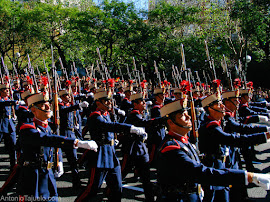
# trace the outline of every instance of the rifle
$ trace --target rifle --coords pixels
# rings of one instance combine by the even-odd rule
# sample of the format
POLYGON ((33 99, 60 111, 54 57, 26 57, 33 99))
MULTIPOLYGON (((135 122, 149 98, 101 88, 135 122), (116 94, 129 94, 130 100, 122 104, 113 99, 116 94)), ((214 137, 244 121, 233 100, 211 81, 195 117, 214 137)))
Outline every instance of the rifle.
POLYGON ((161 81, 160 74, 158 70, 158 68, 156 64, 156 61, 154 61, 155 73, 157 76, 158 81, 160 89, 162 86, 161 85, 161 81))
POLYGON ((74 71, 78 79, 78 83, 79 93, 81 93, 81 85, 79 75, 77 71, 77 69, 75 65, 75 64, 74 60, 73 63, 74 71))
POLYGON ((207 61, 209 62, 210 69, 214 70, 213 71, 214 76, 214 80, 216 80, 217 79, 214 65, 214 61, 213 60, 210 56, 208 48, 207 42, 205 39, 205 49, 207 57, 207 61))
POLYGON ((33 78, 35 88, 35 92, 39 93, 37 92, 39 92, 37 83, 34 70, 31 64, 30 58, 28 53, 27 55, 28 59, 28 66, 30 74, 31 76, 32 74, 32 80, 33 78))
MULTIPOLYGON (((56 67, 54 61, 53 50, 53 46, 51 45, 52 63, 52 69, 54 77, 54 86, 53 99, 54 103, 53 101, 54 108, 53 106, 54 113, 54 117, 55 131, 56 135, 60 136, 60 117, 59 112, 58 95, 58 89, 57 74, 56 67)), ((55 168, 57 169, 59 165, 59 157, 58 152, 59 154, 59 148, 56 148, 55 157, 56 161, 55 164, 55 168)))
MULTIPOLYGON (((3 66, 7 76, 7 82, 9 86, 10 95, 10 99, 13 100, 13 91, 11 85, 10 79, 11 79, 9 75, 9 72, 6 66, 5 66, 3 58, 1 56, 2 64, 3 66)), ((15 109, 13 104, 12 107, 11 106, 13 116, 15 119, 15 109)), ((1 74, 2 84, 3 82, 3 78, 1 74)))
POLYGON ((143 66, 141 64, 141 71, 143 78, 143 80, 147 80, 145 78, 145 74, 143 70, 143 66))
MULTIPOLYGON (((2 73, 2 68, 0 68, 0 69, 1 83, 4 84, 4 80, 2 79, 4 79, 2 73)), ((1 59, 3 68, 5 68, 4 60, 2 56, 1 55, 1 59)))
MULTIPOLYGON (((194 139, 195 137, 196 142, 196 146, 198 149, 198 126, 196 114, 196 111, 193 98, 192 92, 191 88, 189 92, 190 94, 190 106, 191 110, 192 126, 193 130, 192 131, 194 139)), ((190 79, 191 70, 189 68, 188 71, 188 80, 189 84, 191 84, 190 79)))

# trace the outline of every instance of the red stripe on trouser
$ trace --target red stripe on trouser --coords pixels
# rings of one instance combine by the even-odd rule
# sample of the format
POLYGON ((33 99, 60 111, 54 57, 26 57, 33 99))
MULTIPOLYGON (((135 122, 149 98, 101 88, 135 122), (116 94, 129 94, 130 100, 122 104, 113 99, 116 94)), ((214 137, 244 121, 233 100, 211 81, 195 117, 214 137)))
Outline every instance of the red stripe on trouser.
POLYGON ((79 164, 82 162, 86 155, 89 150, 86 150, 83 154, 77 161, 78 165, 79 164))
POLYGON ((151 163, 154 157, 155 152, 156 148, 155 150, 156 146, 155 144, 152 144, 152 149, 150 154, 149 163, 151 163))
POLYGON ((89 183, 87 187, 83 193, 82 192, 81 196, 78 197, 75 201, 79 202, 80 201, 81 201, 86 198, 89 193, 90 193, 92 186, 94 182, 95 174, 95 168, 91 168, 91 174, 89 183))
POLYGON ((2 187, 1 187, 0 192, 0 194, 3 190, 9 183, 16 173, 17 171, 16 167, 17 169, 18 165, 17 163, 13 168, 12 173, 11 173, 6 181, 2 187))
POLYGON ((124 154, 124 155, 121 167, 121 172, 123 172, 124 168, 125 168, 128 157, 128 154, 124 154))

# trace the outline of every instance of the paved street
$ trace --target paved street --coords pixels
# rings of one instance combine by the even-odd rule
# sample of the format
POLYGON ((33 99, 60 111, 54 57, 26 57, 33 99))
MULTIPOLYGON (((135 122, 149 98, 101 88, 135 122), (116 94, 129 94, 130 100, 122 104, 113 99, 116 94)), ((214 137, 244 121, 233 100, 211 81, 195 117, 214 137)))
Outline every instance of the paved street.
MULTIPOLYGON (((74 201, 77 195, 81 190, 75 190, 72 188, 71 177, 71 173, 68 166, 67 162, 64 163, 65 174, 61 178, 57 180, 58 189, 59 197, 60 195, 59 201, 74 201)), ((121 200, 125 202, 134 201, 144 201, 144 196, 142 193, 141 183, 137 182, 134 178, 131 172, 127 177, 127 179, 123 182, 124 186, 123 193, 123 200, 121 200)), ((258 152, 257 158, 261 160, 262 164, 258 164, 254 165, 264 173, 270 173, 270 144, 263 144, 255 147, 258 152)), ((256 201, 261 202, 270 200, 270 196, 268 192, 259 187, 255 187, 250 186, 248 189, 248 193, 251 201, 256 201)), ((2 142, 0 145, 0 154, 1 158, 0 165, 0 185, 2 186, 6 177, 8 173, 8 166, 9 164, 8 159, 8 155, 4 154, 4 145, 2 142)), ((103 188, 95 199, 90 201, 98 201, 96 202, 104 201, 108 201, 104 194, 102 194, 106 192, 105 186, 106 187, 104 182, 103 188)), ((83 186, 87 186, 87 174, 84 169, 80 169, 80 175, 82 179, 83 186)), ((7 195, 12 196, 16 196, 15 187, 10 194, 7 195)), ((154 170, 152 170, 152 179, 155 179, 154 173, 155 174, 154 170)))

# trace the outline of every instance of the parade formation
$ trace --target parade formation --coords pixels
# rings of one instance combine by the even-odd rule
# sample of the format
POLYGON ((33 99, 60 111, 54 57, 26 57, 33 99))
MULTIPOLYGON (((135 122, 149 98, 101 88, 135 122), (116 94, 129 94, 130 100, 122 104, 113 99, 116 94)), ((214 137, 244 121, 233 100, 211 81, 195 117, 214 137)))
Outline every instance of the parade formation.
POLYGON ((28 67, 22 75, 10 74, 2 57, 1 85, 0 90, 2 115, 0 119, 1 140, 4 139, 5 148, 10 160, 10 171, 6 181, 0 190, 1 196, 7 196, 11 189, 16 187, 16 192, 21 201, 29 197, 35 200, 58 201, 56 180, 66 173, 63 168, 63 159, 66 158, 71 172, 72 188, 78 190, 78 195, 75 201, 89 201, 96 196, 105 181, 107 186, 106 195, 109 201, 121 201, 122 193, 122 181, 131 171, 141 181, 146 201, 247 201, 247 185, 252 183, 266 190, 270 190, 270 175, 261 173, 252 165, 256 159, 254 145, 266 143, 270 137, 269 116, 270 101, 265 100, 257 103, 253 95, 262 98, 262 93, 253 88, 253 82, 247 82, 244 72, 239 78, 231 79, 228 86, 218 78, 212 65, 213 81, 206 84, 200 78, 198 73, 186 68, 183 44, 181 48, 182 68, 172 67, 172 81, 163 80, 156 63, 154 64, 156 79, 147 81, 143 71, 136 70, 136 62, 133 57, 134 72, 127 75, 129 79, 112 78, 97 48, 99 61, 98 76, 95 76, 95 69, 91 68, 84 77, 80 77, 74 65, 75 74, 70 73, 62 66, 62 76, 58 75, 54 61, 52 48, 52 68, 44 74, 35 74, 28 56, 28 67), (88 172, 88 185, 82 186, 78 167, 81 166, 88 172), (157 184, 151 182, 150 168, 155 168, 157 184), (78 148, 82 150, 83 155, 77 156, 78 148), (119 158, 116 149, 121 151, 121 162, 119 158))

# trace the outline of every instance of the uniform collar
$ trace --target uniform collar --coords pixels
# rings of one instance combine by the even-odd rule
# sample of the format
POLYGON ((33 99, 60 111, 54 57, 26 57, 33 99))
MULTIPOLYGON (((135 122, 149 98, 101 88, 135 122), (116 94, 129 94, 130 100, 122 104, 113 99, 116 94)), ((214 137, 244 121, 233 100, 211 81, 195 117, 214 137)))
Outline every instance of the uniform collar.
POLYGON ((100 110, 102 109, 97 108, 96 111, 100 111, 101 113, 101 115, 107 116, 109 114, 108 111, 100 110))
POLYGON ((188 136, 183 136, 177 133, 170 131, 169 131, 168 135, 172 136, 183 143, 188 144, 188 136))
POLYGON ((139 110, 137 110, 133 109, 131 113, 134 113, 141 114, 139 110))
POLYGON ((36 122, 34 123, 45 128, 49 127, 48 126, 48 122, 45 122, 40 120, 35 117, 34 117, 33 121, 36 122))
POLYGON ((70 103, 69 102, 65 102, 63 101, 64 106, 70 106, 70 103))

